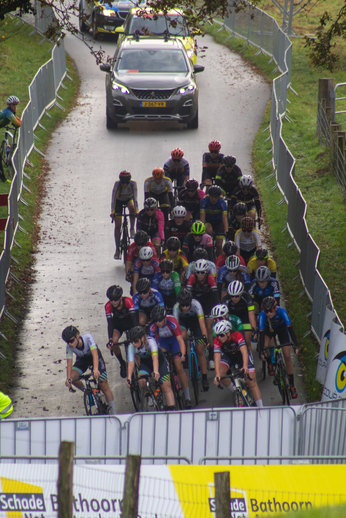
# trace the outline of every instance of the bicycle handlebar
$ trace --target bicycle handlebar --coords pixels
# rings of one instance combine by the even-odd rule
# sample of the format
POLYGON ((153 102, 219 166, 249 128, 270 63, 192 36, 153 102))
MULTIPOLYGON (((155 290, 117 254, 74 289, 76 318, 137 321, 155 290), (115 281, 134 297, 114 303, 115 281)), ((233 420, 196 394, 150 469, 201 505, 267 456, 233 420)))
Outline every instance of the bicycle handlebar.
POLYGON ((263 350, 273 349, 271 348, 278 349, 282 349, 284 347, 289 346, 293 346, 291 347, 296 348, 296 346, 291 342, 284 344, 277 344, 265 347, 264 346, 263 350))

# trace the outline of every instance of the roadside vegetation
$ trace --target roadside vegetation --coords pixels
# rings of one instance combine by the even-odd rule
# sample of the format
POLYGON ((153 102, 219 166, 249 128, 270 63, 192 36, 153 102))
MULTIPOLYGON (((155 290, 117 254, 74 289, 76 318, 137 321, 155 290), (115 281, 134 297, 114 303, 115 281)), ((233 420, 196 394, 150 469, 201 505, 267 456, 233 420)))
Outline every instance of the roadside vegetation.
POLYGON ((286 515, 287 518, 344 518, 346 513, 346 506, 336 507, 327 507, 319 509, 314 509, 307 511, 292 512, 286 515))
MULTIPOLYGON (((311 66, 304 38, 291 38, 293 45, 291 83, 298 96, 288 90, 288 114, 292 122, 284 121, 282 135, 288 147, 296 160, 295 179, 307 203, 307 222, 310 233, 321 251, 319 269, 331 293, 335 308, 342 322, 346 322, 346 308, 343 285, 346 274, 346 243, 344 239, 346 214, 344 194, 338 185, 332 171, 330 150, 319 145, 316 133, 318 82, 321 77, 333 77, 335 83, 344 81, 346 64, 345 57, 345 48, 341 48, 339 61, 333 74, 311 66)), ((269 247, 278 264, 281 287, 284 293, 285 302, 302 346, 301 353, 308 401, 320 400, 322 387, 315 379, 317 362, 316 357, 319 347, 312 333, 304 338, 305 333, 309 330, 309 321, 307 317, 311 310, 311 304, 305 294, 300 297, 303 287, 298 276, 298 268, 294 265, 300 258, 294 246, 287 248, 291 241, 288 231, 282 232, 286 224, 287 208, 285 203, 276 205, 283 198, 278 190, 271 191, 275 184, 275 179, 266 179, 272 172, 272 167, 268 162, 271 156, 268 152, 271 145, 270 141, 265 142, 270 132, 262 132, 268 127, 270 118, 270 102, 266 110, 262 126, 257 135, 253 147, 253 164, 256 182, 263 202, 264 212, 268 233, 269 247)), ((257 50, 250 46, 244 46, 244 40, 233 38, 225 42, 230 33, 226 31, 219 32, 220 26, 216 24, 212 26, 207 24, 204 28, 206 33, 212 34, 217 42, 224 44, 234 51, 240 54, 271 83, 274 77, 272 72, 275 67, 274 63, 268 64, 269 58, 263 55, 255 56, 257 50)), ((323 12, 323 3, 310 3, 305 11, 293 18, 293 27, 299 35, 312 34, 319 18, 323 12)), ((282 16, 273 7, 272 3, 261 7, 281 24, 282 16)), ((337 7, 337 1, 331 0, 328 4, 329 9, 337 7)))
MULTIPOLYGON (((19 211, 24 220, 19 223, 27 233, 17 232, 16 241, 20 247, 14 246, 12 251, 11 272, 21 281, 17 283, 10 278, 7 289, 16 300, 7 296, 6 303, 6 308, 12 316, 21 321, 25 315, 27 305, 30 299, 30 286, 34 282, 33 267, 35 259, 36 245, 40 236, 39 220, 42 201, 45 195, 46 180, 50 173, 48 166, 43 157, 33 150, 29 158, 34 167, 26 166, 25 171, 30 178, 24 180, 25 185, 30 189, 30 193, 23 189, 23 197, 29 206, 19 203, 19 211)), ((9 95, 16 95, 21 100, 16 114, 20 117, 29 99, 29 86, 40 67, 51 58, 51 43, 47 41, 41 45, 42 37, 37 34, 28 37, 33 28, 25 24, 17 25, 18 21, 7 17, 0 24, 0 109, 6 108, 6 100, 9 95)), ((38 127, 34 134, 40 139, 35 142, 36 147, 43 152, 47 149, 53 132, 62 120, 66 118, 73 107, 79 90, 79 79, 72 60, 67 55, 67 63, 68 73, 72 80, 65 78, 64 83, 66 90, 61 89, 59 93, 63 100, 58 102, 65 108, 65 112, 54 106, 49 112, 52 118, 44 116, 41 122, 47 131, 38 127)), ((0 331, 6 336, 7 340, 0 336, 0 351, 6 355, 7 361, 1 360, 0 379, 0 391, 7 392, 11 387, 11 382, 15 367, 16 345, 16 339, 18 335, 18 325, 4 315, 0 322, 0 331)), ((0 193, 9 193, 11 185, 9 182, 4 183, 0 182, 0 193)), ((4 232, 0 232, 0 254, 3 248, 4 232)), ((7 207, 1 208, 0 217, 7 217, 7 207)), ((1 139, 3 130, 0 130, 1 139)))

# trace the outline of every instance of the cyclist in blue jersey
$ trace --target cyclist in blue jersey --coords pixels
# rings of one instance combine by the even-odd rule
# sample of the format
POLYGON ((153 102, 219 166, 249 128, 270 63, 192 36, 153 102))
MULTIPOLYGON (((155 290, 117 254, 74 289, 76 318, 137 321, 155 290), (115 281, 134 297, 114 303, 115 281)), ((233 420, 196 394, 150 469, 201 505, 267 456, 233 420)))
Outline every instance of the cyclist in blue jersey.
POLYGON ((297 398, 298 394, 294 384, 293 366, 290 354, 290 342, 292 341, 295 354, 298 355, 299 351, 299 347, 296 335, 291 321, 285 309, 277 305, 276 298, 269 296, 262 300, 262 310, 259 316, 258 322, 259 336, 259 349, 262 360, 266 359, 268 366, 268 372, 271 377, 274 373, 272 363, 268 348, 265 352, 263 348, 274 344, 274 336, 277 336, 281 345, 288 344, 287 347, 283 347, 282 350, 286 365, 287 372, 289 380, 291 394, 293 399, 297 398))
POLYGON ((206 232, 211 235, 214 231, 216 235, 216 248, 217 256, 222 255, 222 245, 224 237, 228 231, 227 204, 221 197, 221 188, 218 186, 213 186, 209 188, 208 195, 203 198, 201 202, 201 208, 200 212, 201 220, 206 226, 206 232))
POLYGON ((178 273, 172 270, 174 266, 172 260, 167 259, 163 259, 159 264, 160 272, 157 272, 154 277, 152 283, 153 288, 157 289, 161 294, 167 309, 172 309, 176 301, 177 295, 179 294, 181 287, 180 277, 178 273))
POLYGON ((216 274, 216 267, 214 262, 208 260, 208 254, 206 249, 202 248, 196 248, 193 253, 193 260, 190 264, 189 262, 185 275, 186 275, 186 280, 188 280, 190 275, 193 273, 195 273, 195 269, 196 263, 199 259, 206 259, 209 267, 208 270, 208 274, 209 274, 213 275, 216 279, 217 272, 216 274))
POLYGON ((228 286, 232 281, 237 280, 241 281, 244 286, 244 290, 248 292, 251 284, 250 281, 250 277, 245 267, 241 266, 239 258, 235 255, 231 255, 225 259, 225 265, 220 268, 218 273, 217 282, 218 292, 220 300, 227 295, 227 290, 228 286))
POLYGON ((22 122, 20 118, 15 115, 16 113, 17 107, 20 101, 16 96, 10 96, 7 100, 7 106, 4 110, 0 111, 0 128, 5 127, 12 123, 16 127, 21 127, 22 122))
POLYGON ((144 326, 150 318, 150 313, 154 306, 159 305, 164 307, 164 302, 160 293, 155 289, 151 288, 151 284, 150 280, 146 278, 142 278, 137 281, 136 287, 137 293, 133 297, 134 308, 138 313, 139 325, 144 326))
POLYGON ((261 304, 264 298, 271 296, 275 298, 278 305, 280 305, 280 291, 279 282, 275 279, 271 277, 271 273, 268 267, 264 266, 260 266, 255 273, 255 279, 252 283, 250 288, 248 292, 252 297, 255 303, 259 307, 261 307, 261 304))

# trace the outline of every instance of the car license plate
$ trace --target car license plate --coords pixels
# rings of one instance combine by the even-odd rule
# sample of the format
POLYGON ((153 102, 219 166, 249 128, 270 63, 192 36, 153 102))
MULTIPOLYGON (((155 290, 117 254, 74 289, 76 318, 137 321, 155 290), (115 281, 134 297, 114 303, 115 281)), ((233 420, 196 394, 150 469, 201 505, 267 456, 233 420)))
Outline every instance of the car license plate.
POLYGON ((115 28, 116 27, 110 26, 104 26, 104 29, 109 31, 113 31, 115 28))
POLYGON ((140 104, 141 107, 166 107, 166 102, 160 101, 161 102, 147 101, 142 101, 140 104))

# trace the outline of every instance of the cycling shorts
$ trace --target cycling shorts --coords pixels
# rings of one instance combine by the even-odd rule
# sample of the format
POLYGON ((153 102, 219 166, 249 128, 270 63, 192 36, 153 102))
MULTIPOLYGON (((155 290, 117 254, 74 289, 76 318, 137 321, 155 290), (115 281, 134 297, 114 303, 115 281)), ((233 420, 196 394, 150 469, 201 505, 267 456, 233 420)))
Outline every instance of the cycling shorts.
POLYGON ((113 317, 112 321, 113 329, 119 333, 119 338, 125 331, 129 331, 133 326, 132 322, 130 317, 121 318, 121 319, 113 317))
POLYGON ((145 314, 147 318, 147 322, 151 321, 150 320, 150 316, 152 309, 156 306, 152 306, 150 307, 140 307, 139 309, 139 313, 143 313, 145 314))
POLYGON ((170 207, 170 205, 169 196, 167 191, 162 192, 164 193, 155 194, 157 193, 150 192, 150 197, 154 198, 155 199, 159 202, 161 208, 164 207, 170 207))
POLYGON ((204 313, 204 317, 207 318, 214 318, 212 317, 211 316, 211 312, 215 304, 212 299, 211 301, 208 297, 210 297, 210 294, 204 294, 204 297, 202 298, 197 298, 198 301, 201 305, 204 313))
MULTIPOLYGON (((88 355, 78 358, 72 368, 78 372, 81 376, 89 367, 93 367, 93 359, 92 354, 88 354, 88 355)), ((97 349, 99 360, 98 368, 100 375, 99 381, 103 381, 107 380, 107 375, 105 363, 101 351, 97 349)))
POLYGON ((158 339, 158 343, 159 347, 160 347, 168 352, 171 351, 174 357, 177 357, 179 352, 180 352, 180 346, 176 336, 173 336, 169 337, 159 337, 158 339))
POLYGON ((213 180, 215 177, 217 172, 217 168, 214 169, 216 170, 209 170, 211 169, 202 172, 202 183, 205 183, 207 179, 208 180, 213 180))
MULTIPOLYGON (((169 365, 167 360, 163 352, 159 350, 159 369, 160 377, 159 381, 161 384, 166 381, 170 381, 169 365)), ((140 363, 138 369, 140 375, 148 375, 152 374, 153 370, 153 365, 152 356, 147 359, 142 359, 141 357, 140 363)))
POLYGON ((126 200, 120 200, 118 199, 116 200, 115 209, 114 215, 120 217, 118 216, 122 216, 122 210, 124 205, 127 206, 132 201, 133 203, 133 197, 130 198, 126 200))
POLYGON ((147 229, 146 231, 149 236, 150 240, 156 238, 160 239, 160 236, 158 230, 154 228, 150 228, 152 229, 147 229))
POLYGON ((247 213, 252 213, 256 214, 256 207, 255 203, 250 203, 246 204, 247 209, 247 213))
POLYGON ((240 249, 240 254, 243 258, 246 264, 248 263, 251 257, 253 257, 254 254, 256 250, 256 248, 253 249, 249 251, 247 251, 240 249))
MULTIPOLYGON (((176 295, 175 293, 168 295, 161 293, 163 300, 167 310, 172 310, 173 307, 177 301, 176 299, 176 295)), ((171 311, 170 312, 171 314, 171 311)))
POLYGON ((269 326, 266 325, 264 331, 265 336, 272 338, 276 335, 278 337, 279 341, 282 345, 286 343, 289 344, 290 342, 290 338, 289 333, 286 325, 283 321, 283 323, 278 326, 278 327, 274 328, 273 332, 269 331, 269 326))
POLYGON ((221 221, 205 221, 212 226, 213 230, 215 233, 216 237, 225 235, 225 231, 223 222, 221 221))
POLYGON ((190 330, 195 338, 201 338, 203 337, 201 329, 200 330, 199 320, 197 316, 189 318, 187 318, 179 317, 179 321, 181 329, 188 330, 190 330))
MULTIPOLYGON (((233 366, 238 365, 239 369, 241 369, 243 365, 243 358, 241 352, 239 351, 238 353, 234 354, 228 354, 224 352, 221 352, 221 358, 220 363, 226 365, 229 369, 233 366)), ((252 354, 248 349, 248 368, 249 372, 254 372, 255 370, 254 362, 252 354)))

